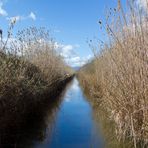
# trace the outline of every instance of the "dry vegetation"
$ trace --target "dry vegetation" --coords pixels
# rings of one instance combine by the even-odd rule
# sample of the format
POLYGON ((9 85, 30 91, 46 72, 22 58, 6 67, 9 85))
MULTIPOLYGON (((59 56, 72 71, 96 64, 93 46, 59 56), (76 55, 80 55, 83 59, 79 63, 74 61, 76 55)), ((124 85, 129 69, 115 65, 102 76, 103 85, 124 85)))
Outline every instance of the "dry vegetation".
POLYGON ((16 21, 12 22, 8 31, 8 36, 6 41, 1 41, 0 44, 0 121, 1 129, 11 122, 16 118, 17 118, 16 113, 20 113, 20 115, 31 109, 33 110, 33 105, 39 105, 43 102, 45 98, 50 97, 49 99, 55 99, 51 96, 59 93, 59 92, 63 86, 73 73, 67 65, 64 62, 61 56, 56 52, 55 47, 55 43, 53 39, 49 37, 49 32, 44 28, 39 28, 31 27, 18 32, 15 38, 12 36, 12 32, 15 22, 16 21))
POLYGON ((108 43, 104 43, 103 48, 101 53, 95 55, 96 59, 90 64, 85 66, 80 70, 79 74, 79 78, 81 83, 85 90, 89 91, 89 93, 98 105, 98 107, 102 107, 109 113, 109 118, 115 122, 116 132, 118 139, 121 140, 130 139, 133 143, 134 147, 148 147, 148 20, 147 9, 143 10, 137 7, 135 3, 127 0, 128 6, 127 5, 128 15, 124 14, 120 1, 118 1, 118 9, 114 9, 113 12, 108 12, 111 13, 115 16, 112 22, 107 15, 107 20, 105 24, 100 21, 100 25, 106 29, 109 38, 108 43))

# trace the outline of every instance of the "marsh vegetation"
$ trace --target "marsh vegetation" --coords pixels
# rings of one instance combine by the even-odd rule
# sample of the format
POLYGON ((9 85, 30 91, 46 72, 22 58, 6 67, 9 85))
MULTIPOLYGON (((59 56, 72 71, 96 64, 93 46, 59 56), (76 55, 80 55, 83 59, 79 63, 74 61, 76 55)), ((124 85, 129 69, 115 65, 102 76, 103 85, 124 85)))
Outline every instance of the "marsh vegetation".
POLYGON ((32 113, 37 111, 41 111, 42 105, 46 100, 50 100, 49 104, 50 103, 54 102, 55 96, 59 95, 62 90, 67 82, 71 79, 73 73, 71 69, 66 65, 62 58, 58 53, 55 46, 55 42, 48 32, 45 28, 41 28, 31 27, 18 32, 15 37, 13 34, 13 30, 16 20, 13 20, 10 25, 7 34, 7 38, 0 41, 0 126, 0 144, 2 143, 2 139, 3 135, 1 135, 3 133, 7 134, 8 129, 12 130, 18 126, 18 128, 27 121, 27 116, 33 115, 32 113))
POLYGON ((92 48, 94 52, 95 58, 92 62, 86 65, 79 71, 78 76, 84 90, 88 92, 96 106, 100 109, 100 107, 107 112, 107 118, 114 122, 116 131, 116 136, 119 141, 131 140, 134 147, 147 147, 148 143, 148 47, 147 49, 148 41, 148 26, 147 13, 148 7, 144 10, 140 9, 133 1, 127 1, 127 14, 125 13, 120 1, 118 1, 118 8, 114 9, 110 9, 107 15, 106 23, 99 21, 100 27, 106 30, 108 41, 105 42, 101 41, 99 45, 99 49, 101 48, 98 53, 98 45, 93 45, 90 43, 92 48))
MULTIPOLYGON (((44 141, 47 127, 46 120, 52 125, 55 116, 57 119, 57 129, 64 132, 59 134, 59 141, 61 145, 82 146, 88 147, 93 145, 97 147, 99 146, 127 148, 126 147, 144 148, 148 147, 148 46, 148 5, 143 9, 137 5, 135 1, 127 0, 127 8, 123 7, 120 0, 118 0, 118 4, 117 8, 108 8, 105 21, 100 20, 98 21, 100 28, 105 36, 105 40, 94 41, 90 40, 89 45, 94 54, 94 59, 85 65, 78 71, 77 75, 84 92, 88 97, 87 102, 75 78, 72 86, 65 97, 63 105, 61 105, 61 101, 58 96, 66 85, 74 76, 74 71, 65 63, 66 59, 60 55, 57 49, 57 43, 46 28, 42 28, 31 27, 24 29, 13 35, 13 31, 16 22, 15 18, 11 21, 6 38, 2 38, 2 31, 0 30, 1 39, 0 42, 0 146, 11 145, 16 148, 21 146, 25 147, 34 145, 33 141, 44 141), (103 136, 99 133, 97 136, 91 137, 96 128, 95 123, 92 119, 92 114, 90 105, 91 103, 94 116, 94 120, 99 123, 102 128, 103 136), (57 110, 60 105, 69 113, 71 124, 64 125, 66 118, 60 109, 57 116, 57 110), (67 126, 69 126, 70 137, 69 134, 64 137, 67 126), (73 134, 80 136, 73 142, 73 134), (89 128, 88 131, 83 130, 82 123, 86 125, 85 129, 89 128), (68 138, 72 143, 65 143, 68 138), (104 136, 106 140, 106 145, 104 145, 104 136), (72 100, 68 100, 69 95, 72 100), (86 119, 87 123, 83 123, 86 119), (76 120, 78 116, 80 119, 76 120), (95 141, 93 144, 92 139, 95 141), (92 127, 94 128, 92 133, 92 127)), ((54 136, 52 145, 57 145, 56 140, 57 133, 56 132, 50 137, 54 136)), ((80 59, 78 56, 73 58, 80 59)))

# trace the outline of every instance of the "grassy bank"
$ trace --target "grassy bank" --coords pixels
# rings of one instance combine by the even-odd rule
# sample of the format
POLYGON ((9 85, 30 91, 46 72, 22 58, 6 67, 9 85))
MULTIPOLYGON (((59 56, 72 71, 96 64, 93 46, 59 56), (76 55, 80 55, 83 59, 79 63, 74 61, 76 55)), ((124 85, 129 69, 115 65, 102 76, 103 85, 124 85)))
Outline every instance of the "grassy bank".
POLYGON ((72 77, 73 73, 69 67, 65 64, 62 58, 56 51, 55 42, 50 36, 48 31, 44 28, 39 28, 31 27, 18 32, 17 36, 12 36, 12 31, 14 23, 13 21, 8 31, 8 36, 5 41, 1 41, 0 54, 0 121, 1 129, 7 127, 7 124, 13 124, 16 119, 21 118, 25 113, 29 112, 38 106, 40 106, 44 100, 48 99, 52 99, 51 102, 54 101, 54 96, 58 95, 61 91, 64 86, 72 77))
POLYGON ((17 113, 13 114, 10 115, 9 118, 3 127, 0 127, 0 147, 5 148, 9 147, 16 148, 29 148, 33 147, 38 143, 42 143, 47 137, 48 135, 48 140, 50 140, 50 136, 51 136, 53 131, 56 118, 63 96, 64 96, 67 89, 70 84, 70 82, 69 81, 73 78, 70 78, 58 85, 58 88, 56 88, 56 92, 54 95, 53 92, 52 92, 44 97, 42 97, 40 102, 38 102, 36 106, 34 101, 33 104, 28 106, 28 111, 24 114, 17 113))
POLYGON ((127 11, 128 13, 126 15, 119 0, 118 4, 118 8, 110 11, 112 11, 108 14, 112 14, 116 17, 107 18, 106 24, 101 21, 99 23, 102 28, 106 29, 108 41, 99 47, 103 47, 99 54, 94 53, 96 58, 91 63, 86 65, 80 70, 78 75, 82 85, 85 91, 89 92, 90 96, 95 99, 95 104, 102 108, 106 110, 108 114, 108 118, 112 120, 115 124, 116 134, 119 141, 127 139, 131 140, 135 148, 138 147, 146 147, 148 144, 148 47, 147 49, 148 34, 147 9, 143 11, 133 2, 128 1, 127 11))

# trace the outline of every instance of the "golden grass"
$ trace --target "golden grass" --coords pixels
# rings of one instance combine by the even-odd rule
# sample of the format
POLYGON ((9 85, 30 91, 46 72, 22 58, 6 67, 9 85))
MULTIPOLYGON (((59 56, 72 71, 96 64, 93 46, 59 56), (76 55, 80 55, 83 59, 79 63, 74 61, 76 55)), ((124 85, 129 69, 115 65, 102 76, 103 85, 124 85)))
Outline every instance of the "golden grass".
POLYGON ((101 21, 100 24, 106 28, 109 39, 108 43, 104 44, 102 53, 98 55, 95 55, 96 58, 93 64, 95 71, 93 75, 89 72, 89 67, 82 68, 79 73, 79 76, 83 86, 85 88, 89 91, 91 95, 96 97, 101 106, 103 106, 108 112, 111 119, 115 122, 116 126, 116 133, 119 140, 131 139, 135 148, 138 147, 143 147, 148 145, 148 46, 148 26, 147 13, 141 11, 136 7, 135 3, 128 1, 129 10, 128 15, 124 14, 121 4, 119 0, 119 11, 115 12, 115 16, 114 21, 110 23, 106 22, 105 26, 101 21))
POLYGON ((48 31, 45 30, 47 29, 41 28, 38 29, 34 27, 27 28, 22 31, 19 31, 15 38, 11 36, 12 31, 14 23, 12 23, 8 31, 8 39, 0 44, 1 45, 0 50, 0 124, 2 120, 8 120, 10 113, 20 112, 22 113, 33 107, 32 105, 34 104, 36 105, 39 101, 38 106, 46 97, 49 97, 45 95, 51 95, 56 93, 59 94, 59 84, 62 88, 63 82, 67 79, 72 75, 72 72, 68 66, 64 62, 61 56, 57 53, 54 45, 54 41, 49 35, 48 31))

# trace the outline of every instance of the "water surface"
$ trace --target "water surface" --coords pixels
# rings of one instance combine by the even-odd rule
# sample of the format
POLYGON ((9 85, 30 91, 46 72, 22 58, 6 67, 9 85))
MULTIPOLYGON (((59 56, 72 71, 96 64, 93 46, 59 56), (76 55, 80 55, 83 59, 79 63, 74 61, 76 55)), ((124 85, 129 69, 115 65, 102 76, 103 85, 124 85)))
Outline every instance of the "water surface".
POLYGON ((76 78, 70 83, 69 83, 60 96, 52 98, 46 99, 48 100, 40 104, 30 112, 25 115, 25 114, 20 118, 16 118, 21 116, 19 113, 16 114, 14 120, 10 123, 4 128, 0 128, 0 147, 5 148, 104 148, 104 142, 103 137, 99 128, 95 121, 92 108, 88 101, 84 96, 82 91, 76 78))
MULTIPOLYGON (((76 78, 75 78, 72 83, 67 90, 63 98, 63 100, 59 106, 52 128, 52 130, 50 130, 50 135, 47 131, 47 137, 41 142, 36 143, 35 147, 38 148, 103 148, 104 146, 104 141, 101 133, 96 125, 94 120, 93 119, 93 115, 91 106, 87 100, 84 96, 78 82, 76 78)), ((49 128, 50 126, 51 122, 50 124, 49 122, 49 128)))

